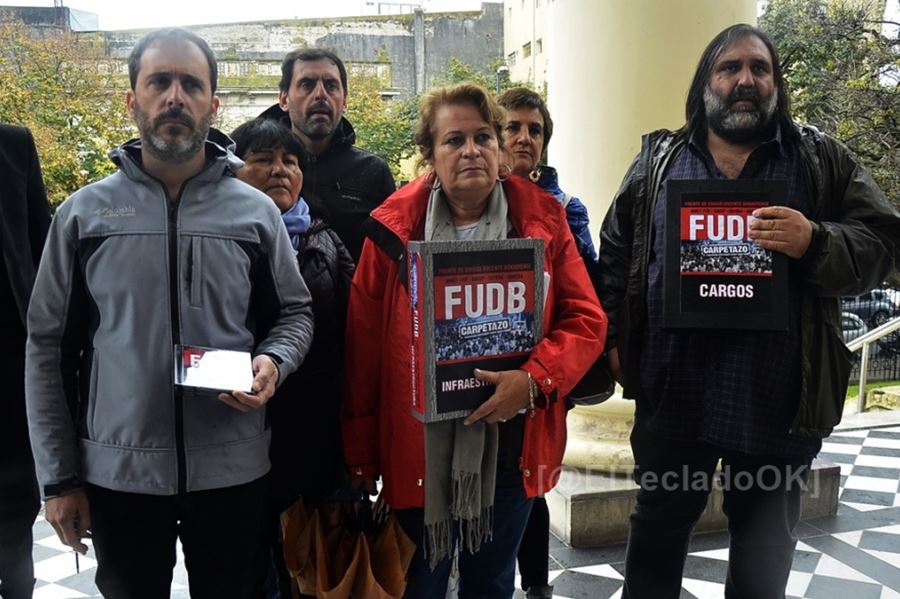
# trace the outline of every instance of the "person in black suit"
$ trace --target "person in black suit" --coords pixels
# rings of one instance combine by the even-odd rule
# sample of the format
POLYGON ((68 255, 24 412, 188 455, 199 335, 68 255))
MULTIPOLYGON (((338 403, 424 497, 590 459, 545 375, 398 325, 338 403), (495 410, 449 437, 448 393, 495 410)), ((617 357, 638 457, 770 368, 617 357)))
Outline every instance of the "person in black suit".
POLYGON ((0 377, 4 390, 0 395, 0 597, 7 599, 31 598, 34 584, 34 572, 32 558, 32 526, 40 506, 39 497, 25 414, 24 363, 26 334, 25 319, 37 268, 50 222, 50 212, 35 146, 30 131, 23 127, 0 124, 0 214, 0 335, 0 377))

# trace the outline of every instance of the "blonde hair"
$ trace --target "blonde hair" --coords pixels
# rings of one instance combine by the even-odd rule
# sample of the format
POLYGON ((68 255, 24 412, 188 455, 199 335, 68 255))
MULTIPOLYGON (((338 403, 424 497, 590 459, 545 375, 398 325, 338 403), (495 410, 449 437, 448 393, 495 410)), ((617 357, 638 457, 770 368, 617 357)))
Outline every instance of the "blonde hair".
POLYGON ((437 111, 442 107, 448 105, 465 105, 474 107, 495 132, 498 142, 502 139, 502 131, 506 116, 504 109, 484 87, 474 83, 466 82, 460 84, 438 88, 431 91, 423 97, 420 106, 420 114, 415 133, 414 141, 418 147, 420 156, 417 161, 417 168, 421 169, 433 158, 434 144, 434 129, 437 111))

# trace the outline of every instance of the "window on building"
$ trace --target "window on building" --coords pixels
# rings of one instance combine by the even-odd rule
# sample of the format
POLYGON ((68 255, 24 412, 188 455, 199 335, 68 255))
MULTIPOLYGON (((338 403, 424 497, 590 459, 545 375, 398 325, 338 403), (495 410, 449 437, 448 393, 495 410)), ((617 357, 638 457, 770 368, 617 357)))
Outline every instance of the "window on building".
POLYGON ((510 66, 514 66, 516 63, 517 55, 517 51, 512 51, 514 52, 509 53, 507 57, 507 64, 510 66))
POLYGON ((542 53, 542 39, 538 39, 535 43, 535 54, 539 55, 540 54, 542 53))
POLYGON ((532 52, 532 47, 531 42, 527 42, 529 43, 524 44, 522 48, 523 58, 527 58, 531 56, 532 52))

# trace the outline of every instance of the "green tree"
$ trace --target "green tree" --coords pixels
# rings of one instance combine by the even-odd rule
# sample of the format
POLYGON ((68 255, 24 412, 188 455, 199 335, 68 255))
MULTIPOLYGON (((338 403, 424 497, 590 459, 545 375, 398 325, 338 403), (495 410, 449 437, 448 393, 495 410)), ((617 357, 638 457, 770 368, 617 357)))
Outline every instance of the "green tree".
POLYGON ((417 115, 416 104, 409 101, 385 101, 380 93, 386 86, 386 82, 373 75, 351 75, 348 82, 349 91, 347 115, 357 132, 357 145, 380 156, 386 160, 396 179, 401 176, 401 162, 413 155, 416 149, 413 140, 413 133, 417 115))
MULTIPOLYGON (((446 72, 440 80, 438 85, 449 85, 467 82, 477 83, 492 92, 496 91, 498 77, 497 72, 500 67, 505 65, 504 59, 498 58, 489 65, 487 70, 481 71, 455 57, 449 57, 446 72)), ((511 80, 507 73, 499 76, 500 89, 501 93, 513 87, 523 87, 534 88, 530 83, 511 80)))
MULTIPOLYGON (((358 145, 384 158, 397 179, 411 174, 402 170, 402 163, 418 152, 413 138, 419 114, 420 95, 403 100, 385 101, 380 92, 387 87, 387 82, 376 76, 351 73, 348 82, 349 89, 347 115, 357 131, 358 145)), ((496 85, 496 68, 504 63, 501 58, 489 67, 491 71, 480 71, 454 57, 450 57, 445 75, 438 80, 437 85, 448 85, 469 81, 477 83, 493 92, 496 85)), ((507 76, 501 78, 501 91, 519 85, 528 85, 512 81, 507 76)))
POLYGON ((98 67, 100 55, 88 40, 81 40, 69 34, 32 38, 23 23, 0 24, 0 121, 27 126, 32 130, 41 161, 44 179, 51 203, 56 205, 80 187, 103 177, 116 169, 107 156, 108 151, 135 133, 125 106, 123 90, 116 88, 113 76, 101 74, 98 67))
POLYGON ((760 20, 760 26, 771 35, 779 52, 796 119, 814 125, 845 143, 871 171, 888 198, 900 207, 900 69, 900 47, 895 26, 891 35, 886 35, 883 18, 884 2, 871 0, 771 0, 760 20))

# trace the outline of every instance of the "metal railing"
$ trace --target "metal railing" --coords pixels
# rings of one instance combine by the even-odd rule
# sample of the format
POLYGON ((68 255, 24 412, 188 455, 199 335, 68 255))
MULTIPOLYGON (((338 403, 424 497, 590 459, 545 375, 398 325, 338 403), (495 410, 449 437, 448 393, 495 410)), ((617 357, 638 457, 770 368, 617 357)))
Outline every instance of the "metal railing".
POLYGON ((859 380, 858 413, 863 413, 866 401, 866 384, 868 376, 868 367, 871 344, 880 340, 884 337, 899 330, 900 330, 900 317, 897 317, 871 330, 857 338, 847 343, 847 348, 854 352, 861 349, 861 360, 859 372, 859 380))

